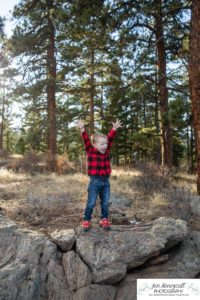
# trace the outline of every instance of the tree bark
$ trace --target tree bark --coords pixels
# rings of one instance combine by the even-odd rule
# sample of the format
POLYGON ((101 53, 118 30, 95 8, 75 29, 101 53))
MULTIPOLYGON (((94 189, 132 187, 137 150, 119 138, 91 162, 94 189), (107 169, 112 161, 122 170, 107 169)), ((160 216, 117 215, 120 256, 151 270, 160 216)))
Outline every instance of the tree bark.
POLYGON ((56 91, 56 70, 55 47, 55 30, 51 15, 51 10, 53 7, 53 1, 51 0, 47 0, 48 18, 48 30, 49 36, 47 50, 47 96, 48 124, 48 151, 50 158, 49 162, 50 164, 49 166, 52 171, 56 170, 55 169, 55 157, 57 148, 56 137, 56 101, 55 97, 56 91))
POLYGON ((95 93, 94 76, 94 49, 92 49, 91 52, 91 58, 90 75, 90 124, 89 128, 90 134, 94 133, 94 97, 95 93))
POLYGON ((167 81, 166 66, 166 62, 165 45, 163 28, 162 17, 162 0, 160 0, 158 10, 156 14, 154 14, 155 24, 156 47, 157 51, 158 67, 158 93, 159 107, 161 118, 161 133, 162 141, 161 139, 162 149, 162 165, 165 165, 171 168, 172 164, 172 154, 171 139, 169 119, 168 108, 168 94, 167 81))
POLYGON ((3 150, 4 140, 4 119, 5 115, 4 117, 5 111, 5 96, 6 98, 5 91, 5 78, 3 78, 3 89, 2 104, 1 116, 0 131, 0 150, 3 150))
MULTIPOLYGON (((161 133, 160 126, 160 120, 159 116, 160 114, 159 107, 158 90, 158 86, 157 73, 156 71, 155 86, 155 119, 156 135, 159 136, 160 136, 160 131, 161 133)), ((156 157, 154 158, 156 162, 156 163, 160 165, 162 161, 161 154, 161 148, 160 137, 157 141, 156 139, 156 157)))
POLYGON ((193 130, 194 131, 192 127, 191 126, 190 135, 190 172, 191 174, 194 173, 195 169, 195 159, 194 155, 195 157, 194 152, 194 134, 193 130))
POLYGON ((190 53, 189 62, 189 82, 190 90, 192 105, 192 111, 193 123, 195 142, 196 157, 197 179, 197 191, 200 196, 200 0, 192 0, 192 10, 191 29, 190 36, 189 55, 190 53))

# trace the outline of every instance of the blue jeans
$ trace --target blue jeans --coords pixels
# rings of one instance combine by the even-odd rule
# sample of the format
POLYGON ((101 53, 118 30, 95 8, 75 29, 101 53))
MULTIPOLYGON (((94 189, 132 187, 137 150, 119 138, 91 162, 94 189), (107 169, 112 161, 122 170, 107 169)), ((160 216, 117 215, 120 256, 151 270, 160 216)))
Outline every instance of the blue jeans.
POLYGON ((101 218, 108 218, 108 209, 110 193, 110 187, 109 176, 90 176, 90 182, 88 186, 88 197, 83 219, 86 220, 90 221, 94 207, 95 207, 97 198, 99 195, 100 200, 101 210, 101 218))

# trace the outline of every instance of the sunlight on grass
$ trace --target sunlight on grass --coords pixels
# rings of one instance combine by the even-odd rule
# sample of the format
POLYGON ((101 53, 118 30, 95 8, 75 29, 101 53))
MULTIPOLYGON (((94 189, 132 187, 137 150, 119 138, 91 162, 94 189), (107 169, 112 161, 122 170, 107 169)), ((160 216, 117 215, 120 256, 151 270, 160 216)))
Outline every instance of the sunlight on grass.
POLYGON ((11 154, 10 157, 13 158, 19 159, 20 157, 22 160, 23 156, 24 155, 19 154, 11 154))
POLYGON ((175 176, 175 178, 174 182, 176 186, 189 189, 191 193, 196 195, 197 193, 197 176, 194 174, 190 174, 181 172, 177 172, 175 176))
POLYGON ((69 175, 58 176, 57 174, 38 174, 34 176, 28 176, 15 174, 7 171, 0 174, 4 179, 5 183, 0 193, 0 206, 3 211, 5 211, 8 216, 16 221, 22 226, 34 228, 48 232, 52 231, 56 228, 70 228, 78 226, 82 217, 83 206, 85 206, 87 189, 88 177, 80 173, 69 175), (13 191, 12 196, 9 201, 5 200, 5 197, 11 195, 11 191, 13 191), (29 181, 18 181, 20 178, 29 178, 29 181), (19 185, 14 189, 12 185, 15 183, 19 185))
POLYGON ((133 192, 130 186, 130 179, 128 180, 125 178, 121 179, 123 178, 120 177, 116 179, 112 179, 112 177, 110 181, 111 185, 111 193, 125 195, 129 198, 132 198, 133 194, 133 192))
POLYGON ((9 170, 3 169, 1 169, 0 174, 0 179, 1 183, 5 182, 6 184, 6 182, 15 181, 22 181, 28 178, 29 176, 30 175, 23 174, 19 174, 9 170))
POLYGON ((153 206, 163 206, 161 205, 165 206, 169 201, 165 195, 165 193, 157 193, 155 192, 150 199, 153 206))
POLYGON ((79 201, 83 196, 86 192, 86 188, 88 181, 88 177, 80 173, 77 174, 60 176, 55 174, 45 175, 38 175, 32 178, 31 184, 27 192, 28 194, 28 198, 29 202, 37 200, 39 202, 43 203, 44 205, 48 203, 48 204, 63 203, 67 200, 69 201, 73 199, 79 201))
POLYGON ((192 181, 192 180, 196 180, 196 175, 194 174, 190 174, 181 172, 177 172, 176 175, 177 176, 181 178, 179 179, 184 179, 192 181))
MULTIPOLYGON (((35 175, 29 175, 22 173, 16 173, 7 170, 1 169, 0 176, 0 207, 10 218, 15 220, 23 226, 29 226, 49 232, 57 228, 69 228, 78 226, 80 224, 87 199, 87 189, 89 181, 89 176, 81 173, 75 173, 67 175, 47 174, 36 173, 35 175)), ((134 215, 139 220, 148 221, 160 216, 168 216, 181 217, 188 208, 189 201, 190 203, 192 190, 195 190, 194 194, 196 194, 196 181, 194 175, 182 174, 173 177, 163 174, 157 166, 144 166, 139 169, 126 167, 114 167, 110 178, 111 188, 111 195, 121 196, 131 200, 131 204, 124 212, 132 218, 134 215)))
POLYGON ((141 176, 141 172, 139 170, 131 168, 114 167, 112 171, 112 176, 118 176, 116 177, 123 176, 131 176, 135 177, 137 176, 141 176))

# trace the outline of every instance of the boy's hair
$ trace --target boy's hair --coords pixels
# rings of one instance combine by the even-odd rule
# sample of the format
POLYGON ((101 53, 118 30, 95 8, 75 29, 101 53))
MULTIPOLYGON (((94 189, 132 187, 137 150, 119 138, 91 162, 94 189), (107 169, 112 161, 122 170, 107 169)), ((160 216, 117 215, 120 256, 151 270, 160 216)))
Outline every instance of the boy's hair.
POLYGON ((91 140, 92 146, 96 141, 97 143, 97 139, 100 137, 107 139, 108 138, 106 134, 103 134, 99 132, 97 132, 91 135, 91 140))

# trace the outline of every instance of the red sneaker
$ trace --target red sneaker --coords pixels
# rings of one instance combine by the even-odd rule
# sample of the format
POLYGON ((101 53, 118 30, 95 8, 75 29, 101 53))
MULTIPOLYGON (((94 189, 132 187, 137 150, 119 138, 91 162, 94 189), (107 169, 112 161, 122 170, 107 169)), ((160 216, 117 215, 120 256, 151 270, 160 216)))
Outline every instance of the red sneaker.
POLYGON ((84 231, 88 231, 89 230, 91 226, 91 222, 86 220, 85 219, 82 223, 82 227, 84 231))
POLYGON ((104 229, 110 229, 110 224, 108 219, 107 218, 103 218, 102 220, 101 218, 99 225, 104 229))

